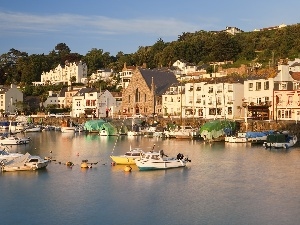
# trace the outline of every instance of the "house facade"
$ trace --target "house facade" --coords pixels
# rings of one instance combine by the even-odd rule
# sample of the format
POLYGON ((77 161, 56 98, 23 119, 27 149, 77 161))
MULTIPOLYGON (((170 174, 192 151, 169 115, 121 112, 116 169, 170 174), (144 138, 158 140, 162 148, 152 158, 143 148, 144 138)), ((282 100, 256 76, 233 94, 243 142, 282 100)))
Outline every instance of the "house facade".
POLYGON ((33 82, 33 85, 44 85, 48 83, 53 84, 59 84, 59 83, 71 85, 71 77, 75 77, 76 81, 74 82, 79 83, 83 81, 87 78, 87 65, 81 61, 77 62, 73 62, 73 63, 66 62, 64 66, 60 65, 58 65, 55 69, 51 70, 48 72, 43 72, 41 76, 41 82, 33 82))
POLYGON ((173 116, 177 117, 178 115, 183 118, 215 119, 236 119, 241 117, 241 112, 237 106, 242 105, 243 91, 243 84, 239 83, 217 83, 197 82, 195 81, 184 84, 183 88, 170 87, 167 92, 163 96, 163 102, 164 116, 173 116))
POLYGON ((16 85, 12 84, 8 87, 9 86, 0 86, 0 109, 1 113, 6 113, 11 114, 16 112, 17 110, 15 103, 22 101, 23 103, 23 95, 22 91, 19 90, 16 85))
POLYGON ((184 108, 182 108, 186 105, 185 102, 185 85, 182 83, 176 83, 171 85, 168 89, 162 96, 162 113, 164 117, 184 117, 184 108))
POLYGON ((146 115, 153 115, 153 113, 162 114, 162 94, 173 84, 178 82, 175 75, 171 71, 145 69, 141 68, 137 68, 133 73, 131 81, 126 89, 122 93, 122 114, 129 115, 140 113, 146 115))
POLYGON ((82 117, 82 116, 94 118, 113 117, 116 113, 117 110, 119 110, 116 98, 107 90, 103 92, 99 93, 96 89, 92 88, 83 88, 75 94, 72 98, 73 100, 71 116, 74 117, 82 117))
POLYGON ((136 69, 136 67, 134 66, 127 66, 126 62, 125 64, 124 62, 124 66, 122 70, 119 74, 120 78, 120 81, 118 85, 117 86, 117 87, 121 87, 122 89, 126 89, 128 86, 131 80, 133 73, 136 69))

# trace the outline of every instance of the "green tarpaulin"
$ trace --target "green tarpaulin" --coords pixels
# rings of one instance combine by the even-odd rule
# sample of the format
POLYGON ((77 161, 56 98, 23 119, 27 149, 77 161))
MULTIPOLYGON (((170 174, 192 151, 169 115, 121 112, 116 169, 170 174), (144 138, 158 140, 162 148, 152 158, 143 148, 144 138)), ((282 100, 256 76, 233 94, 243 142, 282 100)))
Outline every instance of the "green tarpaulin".
POLYGON ((206 140, 212 140, 218 138, 222 136, 228 135, 234 133, 236 129, 236 123, 235 121, 223 120, 213 120, 206 123, 200 127, 200 131, 199 132, 202 138, 203 138, 206 140))
POLYGON ((109 135, 115 135, 117 134, 117 130, 115 126, 112 124, 101 119, 99 120, 92 120, 86 121, 84 125, 84 129, 88 131, 89 132, 99 132, 104 129, 108 132, 109 135))
POLYGON ((103 121, 105 120, 99 119, 101 120, 92 120, 86 121, 84 125, 84 129, 88 131, 89 132, 98 132, 102 129, 102 125, 107 122, 103 121))

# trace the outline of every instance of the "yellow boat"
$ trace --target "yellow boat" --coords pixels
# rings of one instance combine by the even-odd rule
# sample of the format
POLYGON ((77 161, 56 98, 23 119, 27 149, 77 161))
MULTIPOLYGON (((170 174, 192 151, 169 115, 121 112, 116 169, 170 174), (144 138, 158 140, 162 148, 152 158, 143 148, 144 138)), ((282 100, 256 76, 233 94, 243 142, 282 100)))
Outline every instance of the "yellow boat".
POLYGON ((135 148, 131 149, 123 155, 114 156, 112 155, 110 156, 114 163, 120 165, 134 165, 135 163, 135 159, 140 158, 144 153, 144 151, 142 149, 138 148, 135 148))

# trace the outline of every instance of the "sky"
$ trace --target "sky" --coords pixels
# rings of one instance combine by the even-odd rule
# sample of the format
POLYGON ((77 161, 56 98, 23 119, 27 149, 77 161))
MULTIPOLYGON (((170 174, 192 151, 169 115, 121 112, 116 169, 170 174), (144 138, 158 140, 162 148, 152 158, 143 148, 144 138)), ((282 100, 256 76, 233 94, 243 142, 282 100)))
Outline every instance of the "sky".
POLYGON ((161 38, 165 42, 176 41, 179 35, 185 32, 206 31, 223 31, 227 26, 236 27, 246 32, 268 27, 276 26, 281 24, 292 25, 300 22, 300 0, 283 1, 273 0, 233 0, 229 1, 219 0, 210 1, 192 0, 179 1, 173 0, 86 0, 82 1, 72 0, 1 0, 0 5, 0 54, 6 53, 12 48, 30 54, 47 54, 53 50, 57 44, 64 43, 70 48, 72 53, 86 54, 93 49, 101 49, 114 57, 119 52, 126 54, 134 53, 142 46, 152 46, 161 38))

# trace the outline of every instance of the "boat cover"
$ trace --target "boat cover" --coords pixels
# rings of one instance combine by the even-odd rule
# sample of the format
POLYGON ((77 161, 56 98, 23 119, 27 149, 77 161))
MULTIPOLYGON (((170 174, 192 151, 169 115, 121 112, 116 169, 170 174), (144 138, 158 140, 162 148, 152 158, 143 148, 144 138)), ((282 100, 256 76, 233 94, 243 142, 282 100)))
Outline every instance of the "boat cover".
POLYGON ((18 167, 24 166, 24 163, 29 159, 31 155, 27 152, 27 153, 21 156, 9 161, 6 164, 5 162, 5 166, 18 167))
POLYGON ((108 122, 109 123, 105 123, 103 125, 102 123, 101 130, 105 129, 108 133, 108 135, 115 135, 117 134, 117 130, 115 126, 108 122))
POLYGON ((214 120, 210 121, 201 126, 199 132, 201 137, 205 138, 203 139, 211 140, 225 135, 229 135, 235 132, 237 125, 235 121, 225 120, 214 120))
POLYGON ((289 138, 290 139, 288 134, 271 134, 267 136, 267 142, 270 143, 284 143, 289 142, 289 138))
POLYGON ((250 131, 246 132, 246 138, 251 138, 264 137, 269 135, 270 134, 274 133, 274 131, 270 130, 269 131, 265 131, 257 132, 250 131))
POLYGON ((105 120, 99 119, 101 120, 92 120, 86 121, 84 125, 84 129, 90 132, 93 131, 98 131, 102 130, 102 125, 107 122, 103 121, 105 120))

